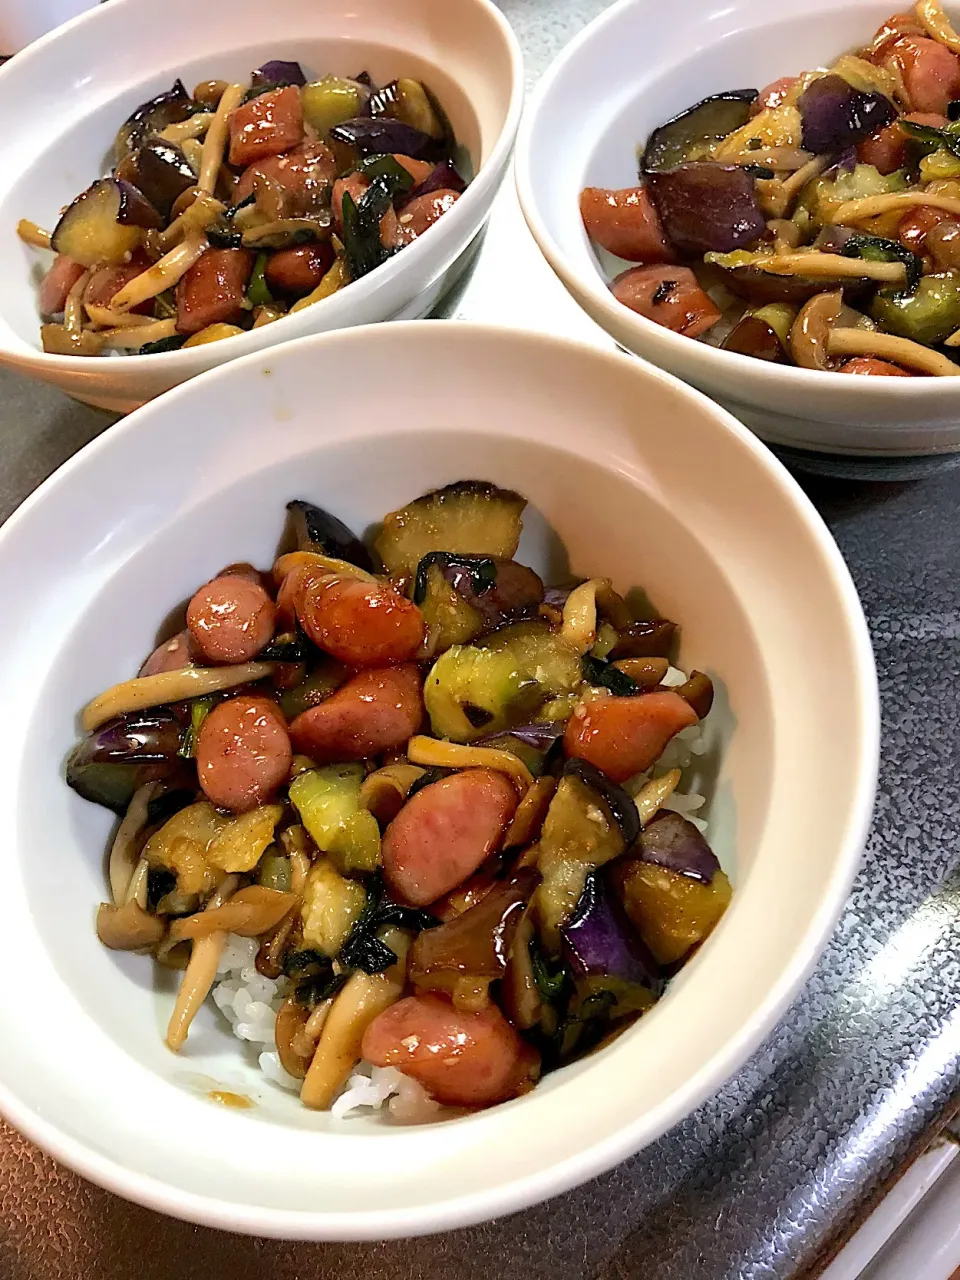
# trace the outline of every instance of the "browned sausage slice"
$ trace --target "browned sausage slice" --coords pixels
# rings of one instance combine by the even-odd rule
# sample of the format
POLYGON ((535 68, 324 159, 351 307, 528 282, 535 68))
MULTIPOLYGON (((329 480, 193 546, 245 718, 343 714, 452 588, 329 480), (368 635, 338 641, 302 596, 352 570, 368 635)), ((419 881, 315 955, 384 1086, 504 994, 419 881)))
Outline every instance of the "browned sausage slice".
POLYGON ((178 312, 177 329, 179 333, 194 334, 214 323, 233 323, 243 318, 245 291, 253 269, 254 255, 244 249, 208 249, 180 280, 176 290, 178 312))
POLYGON ((364 671, 353 677, 322 703, 302 713, 291 723, 290 734, 297 751, 307 755, 318 764, 361 760, 404 745, 417 730, 423 718, 422 679, 416 666, 408 665, 364 671))
POLYGON ((618 301, 647 319, 685 336, 696 338, 713 326, 721 318, 721 313, 710 297, 700 286, 692 270, 688 266, 638 266, 621 274, 612 282, 611 289, 618 301))
POLYGON ((610 252, 626 260, 651 264, 675 262, 676 256, 668 241, 656 209, 646 189, 641 187, 616 190, 585 187, 580 196, 580 210, 586 231, 591 240, 610 252))
POLYGON ((333 247, 328 242, 320 244, 303 245, 277 251, 271 254, 268 260, 265 273, 267 283, 271 289, 279 293, 296 296, 301 296, 311 292, 320 282, 333 263, 334 257, 333 247))
POLYGON ((229 164, 244 167, 264 158, 278 155, 293 148, 302 141, 304 135, 302 107, 299 89, 294 86, 286 86, 260 95, 236 109, 230 118, 229 164))
POLYGON ((296 600, 296 608, 305 632, 316 645, 348 665, 355 667, 377 667, 397 662, 407 662, 415 656, 423 640, 425 628, 420 610, 388 584, 329 576, 316 580, 307 579, 296 600))
POLYGON ((518 805, 518 795, 505 775, 486 769, 468 769, 422 788, 411 798, 388 827, 381 842, 385 880, 399 900, 421 907, 435 901, 469 878, 500 843, 518 805))
POLYGON ((277 705, 264 697, 242 695, 226 700, 212 709, 203 722, 196 742, 196 761, 200 785, 212 803, 235 812, 245 812, 266 802, 287 779, 292 761, 292 750, 284 719, 277 705))
POLYGON ((539 1056, 516 1032, 494 1003, 479 1012, 459 1012, 449 1001, 435 995, 408 996, 377 1016, 366 1030, 362 1043, 362 1058, 378 1066, 392 1066, 419 1081, 438 1102, 455 1106, 485 1106, 506 1100, 530 1086, 538 1074, 539 1056))
POLYGON ((214 579, 201 588, 189 602, 186 617, 189 630, 197 646, 205 658, 217 663, 243 663, 251 660, 273 636, 277 609, 261 585, 245 576, 225 575, 214 579))
POLYGON ((698 717, 687 701, 676 692, 664 690, 632 697, 613 696, 579 704, 568 722, 564 736, 564 748, 567 756, 584 758, 617 783, 647 769, 657 760, 672 737, 681 730, 698 723, 698 717))

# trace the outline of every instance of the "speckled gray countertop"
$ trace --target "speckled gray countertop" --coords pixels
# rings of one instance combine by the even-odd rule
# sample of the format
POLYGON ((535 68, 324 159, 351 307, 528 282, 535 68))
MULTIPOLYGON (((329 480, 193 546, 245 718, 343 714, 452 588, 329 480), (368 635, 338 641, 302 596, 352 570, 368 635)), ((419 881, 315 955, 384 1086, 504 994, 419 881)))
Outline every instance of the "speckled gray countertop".
MULTIPOLYGON (((806 486, 838 540, 859 588, 873 633, 883 698, 884 736, 879 802, 864 864, 839 927, 810 981, 773 1036, 719 1095, 647 1151, 579 1190, 512 1218, 439 1237, 377 1245, 314 1246, 245 1239, 177 1223, 119 1200, 69 1173, 0 1124, 0 1277, 4 1280, 327 1280, 450 1280, 499 1280, 506 1273, 539 1280, 785 1280, 810 1272, 878 1186, 896 1170, 953 1102, 960 1083, 960 901, 957 764, 960 742, 960 471, 952 470, 907 484, 867 485, 817 479, 806 486)), ((501 197, 475 276, 448 310, 452 315, 540 327, 608 345, 610 341, 576 310, 526 237, 513 194, 501 197)), ((0 372, 0 518, 4 517, 52 470, 113 420, 48 390, 0 372)), ((530 82, 576 30, 606 6, 599 0, 503 0, 525 48, 530 82)))

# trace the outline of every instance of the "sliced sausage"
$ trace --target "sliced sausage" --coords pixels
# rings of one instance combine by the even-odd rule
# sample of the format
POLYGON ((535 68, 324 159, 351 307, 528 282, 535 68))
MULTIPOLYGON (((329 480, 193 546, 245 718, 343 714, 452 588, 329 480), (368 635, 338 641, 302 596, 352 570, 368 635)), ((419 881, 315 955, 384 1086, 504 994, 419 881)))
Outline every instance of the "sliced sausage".
POLYGON ((333 263, 334 251, 329 242, 319 244, 309 244, 276 251, 269 257, 265 274, 267 283, 271 289, 279 293, 299 297, 310 293, 320 282, 333 263))
POLYGON ((649 194, 643 186, 618 190, 585 188, 580 197, 580 211, 588 237, 609 252, 629 261, 648 263, 671 263, 677 260, 649 194))
POLYGON ((377 667, 408 661, 414 657, 423 641, 425 629, 422 615, 419 609, 387 583, 369 582, 330 575, 318 580, 312 580, 297 594, 296 607, 304 631, 317 646, 346 664, 355 667, 377 667))
POLYGON ((212 709, 203 721, 196 743, 196 765, 201 788, 214 805, 240 814, 264 804, 288 778, 292 760, 292 750, 284 718, 276 704, 264 697, 241 695, 226 700, 212 709))
POLYGON ((369 186, 369 182, 362 174, 354 173, 345 177, 337 179, 333 186, 331 202, 331 210, 334 225, 338 230, 342 230, 342 205, 344 193, 348 193, 357 204, 369 186))
POLYGON ((618 301, 647 319, 682 335, 695 338, 709 330, 721 317, 721 312, 702 288, 690 268, 675 266, 644 266, 630 269, 615 278, 610 288, 618 301))
POLYGON ((239 178, 234 194, 234 200, 237 204, 256 192, 259 180, 271 184, 277 191, 282 204, 280 212, 284 217, 299 217, 324 206, 337 171, 336 161, 330 149, 322 143, 311 143, 286 154, 268 157, 250 164, 239 178))
POLYGON ((274 633, 276 610, 272 600, 260 584, 249 577, 231 574, 216 578, 201 588, 190 601, 186 615, 189 631, 203 656, 213 662, 228 663, 242 663, 250 661, 269 641, 274 633))
POLYGON ((424 713, 421 676, 416 666, 408 665, 364 671, 351 678, 323 702, 299 715, 290 725, 290 735, 297 751, 309 756, 317 764, 362 760, 405 745, 419 727, 424 713))
POLYGON ((647 769, 657 760, 672 737, 681 730, 698 723, 698 717, 688 703, 677 693, 667 690, 630 697, 613 696, 579 704, 568 722, 564 736, 564 748, 567 756, 585 759, 617 783, 647 769))
POLYGON ((243 304, 246 290, 254 266, 254 254, 242 249, 208 249, 186 273, 177 286, 177 329, 179 333, 194 334, 214 323, 234 323, 245 315, 243 304))
POLYGON ((388 248, 398 248, 410 243, 421 235, 452 207, 459 198, 459 193, 448 189, 440 189, 415 198, 404 205, 397 218, 396 226, 387 230, 381 225, 381 238, 388 248))
POLYGON ((287 86, 260 95, 236 109, 230 119, 229 163, 243 168, 257 161, 283 153, 298 145, 304 137, 302 106, 299 89, 293 86, 287 86))
POLYGON ((889 48, 882 64, 900 72, 913 111, 946 114, 948 105, 960 89, 960 60, 944 46, 930 38, 909 35, 896 40, 889 48))
POLYGON ((856 357, 844 362, 839 371, 844 374, 874 376, 912 376, 908 371, 894 364, 877 358, 867 357, 856 357))
POLYGON ((777 79, 763 88, 751 108, 751 117, 755 116, 765 109, 775 109, 783 104, 787 96, 798 82, 798 78, 793 76, 785 76, 777 79))
POLYGON ((138 674, 144 676, 159 674, 195 665, 200 654, 189 631, 185 629, 157 647, 142 666, 138 674))
POLYGON ((385 880, 401 901, 418 906, 432 903, 468 879, 499 845, 519 803, 515 789, 504 775, 488 769, 469 769, 442 779, 417 791, 387 828, 382 840, 382 855, 385 880))
POLYGON ((406 169, 413 179, 415 184, 421 184, 433 171, 434 166, 428 162, 415 159, 405 155, 394 153, 392 158, 399 164, 406 169))
POLYGON ((378 1066, 392 1066, 420 1082, 436 1101, 453 1106, 486 1106, 512 1098, 532 1084, 538 1074, 539 1056, 518 1034, 493 1003, 480 1012, 460 1013, 448 1000, 433 994, 406 997, 376 1017, 367 1028, 362 1041, 362 1058, 378 1066))
MULTIPOLYGON (((888 175, 905 165, 909 157, 909 149, 912 139, 899 126, 899 122, 894 122, 863 140, 857 147, 857 158, 860 163, 874 166, 881 174, 888 175)), ((910 122, 942 128, 949 122, 945 116, 929 112, 914 112, 903 118, 910 122)))
POLYGON ((39 285, 38 308, 43 318, 50 318, 63 312, 69 292, 84 274, 86 268, 61 253, 56 258, 39 285))

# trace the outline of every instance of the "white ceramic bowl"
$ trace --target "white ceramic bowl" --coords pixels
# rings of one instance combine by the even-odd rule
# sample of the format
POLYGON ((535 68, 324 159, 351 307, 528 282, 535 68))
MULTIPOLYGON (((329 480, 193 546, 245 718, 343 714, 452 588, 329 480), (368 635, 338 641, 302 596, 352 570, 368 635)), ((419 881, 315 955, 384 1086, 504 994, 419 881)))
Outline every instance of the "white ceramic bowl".
POLYGON ((233 0, 228 7, 185 0, 164 0, 161 14, 153 0, 111 0, 41 39, 0 69, 0 119, 17 124, 0 135, 0 168, 5 176, 0 203, 0 362, 55 385, 74 397, 104 408, 125 412, 215 365, 311 333, 426 313, 469 262, 472 247, 506 171, 519 120, 523 94, 522 59, 515 36, 492 0, 269 0, 233 0), (436 92, 478 173, 460 201, 425 235, 372 273, 331 298, 261 329, 217 343, 160 355, 102 358, 58 357, 41 351, 35 285, 52 258, 19 242, 13 230, 22 216, 52 228, 60 209, 101 174, 117 128, 131 110, 181 77, 189 87, 208 77, 242 79, 267 58, 299 59, 309 73, 354 75, 365 68, 379 84, 401 75, 424 79, 436 92))
POLYGON ((0 532, 0 597, 24 603, 0 639, 0 810, 9 816, 0 852, 5 924, 0 936, 0 1111, 48 1151, 112 1190, 160 1210, 227 1229, 301 1238, 367 1238, 435 1231, 515 1210, 591 1177, 657 1137, 717 1088, 769 1031, 815 960, 845 899, 870 818, 878 755, 878 695, 867 629, 847 570, 819 517, 783 467, 733 418, 681 384, 638 361, 551 338, 474 326, 417 322, 309 338, 216 370, 147 406, 87 447, 41 487, 0 532), (207 1007, 178 1058, 161 1043, 173 996, 148 959, 105 951, 94 936, 94 906, 102 897, 110 815, 70 793, 60 776, 82 703, 137 667, 169 609, 229 560, 271 561, 284 521, 284 503, 298 495, 327 506, 359 530, 428 488, 468 476, 516 487, 531 499, 520 556, 547 576, 568 555, 577 574, 611 574, 621 589, 642 583, 657 606, 683 624, 681 660, 712 672, 720 691, 701 783, 710 792, 711 839, 736 885, 733 903, 721 925, 651 1013, 604 1051, 547 1077, 529 1096, 469 1118, 402 1130, 373 1117, 336 1121, 269 1085, 207 1007), (215 1085, 254 1098, 253 1109, 233 1112, 206 1100, 215 1085))
POLYGON ((960 381, 855 378, 780 366, 725 352, 668 331, 617 303, 606 285, 609 278, 587 238, 579 213, 578 195, 584 186, 623 187, 637 185, 636 149, 657 125, 711 93, 751 86, 760 88, 778 77, 827 64, 844 52, 867 41, 893 7, 880 0, 685 0, 681 22, 673 6, 641 0, 620 0, 577 35, 548 70, 529 107, 518 142, 516 169, 520 199, 531 230, 548 261, 579 304, 624 347, 674 373, 716 398, 769 442, 805 451, 881 457, 960 451, 960 381))

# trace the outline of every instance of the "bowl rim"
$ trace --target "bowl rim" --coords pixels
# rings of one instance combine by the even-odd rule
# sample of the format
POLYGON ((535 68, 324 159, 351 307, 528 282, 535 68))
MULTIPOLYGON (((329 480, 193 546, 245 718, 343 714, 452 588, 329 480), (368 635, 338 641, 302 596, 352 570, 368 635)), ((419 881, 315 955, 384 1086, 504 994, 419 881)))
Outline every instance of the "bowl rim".
MULTIPOLYGON (((524 1209, 594 1178, 652 1142, 716 1092, 747 1060, 777 1023, 817 961, 841 913, 860 863, 872 817, 878 777, 880 741, 880 707, 877 675, 868 627, 853 580, 829 529, 804 491, 779 460, 729 412, 670 374, 634 357, 573 339, 496 324, 461 322, 443 327, 446 335, 472 349, 481 341, 549 347, 554 359, 583 360, 669 385, 743 447, 802 522, 832 586, 851 650, 859 731, 856 779, 834 866, 804 936, 769 993, 711 1061, 699 1068, 662 1108, 654 1124, 634 1117, 608 1139, 516 1181, 506 1178, 497 1188, 451 1196, 443 1202, 388 1210, 313 1212, 246 1206, 184 1190, 133 1169, 66 1133, 26 1105, 0 1080, 0 1111, 28 1140, 99 1186, 143 1206, 196 1224, 258 1236, 319 1241, 371 1240, 414 1236, 467 1226, 524 1209)), ((59 485, 125 435, 152 432, 151 417, 169 413, 212 382, 225 380, 263 360, 261 351, 212 369, 152 400, 93 439, 44 480, 0 528, 0 559, 10 536, 33 510, 54 499, 59 485)), ((293 353, 345 344, 363 344, 368 333, 384 332, 379 324, 305 336, 283 347, 293 353)), ((392 340, 415 343, 437 333, 434 321, 418 320, 398 326, 392 340)))
MULTIPOLYGON (((625 329, 636 332, 637 352, 649 359, 661 359, 650 350, 659 346, 665 361, 696 361, 701 364, 703 381, 722 376, 743 376, 768 389, 767 394, 789 394, 791 390, 823 391, 848 400, 863 393, 862 379, 850 378, 846 384, 836 372, 812 370, 762 361, 687 338, 649 320, 615 300, 599 264, 589 277, 574 266, 570 257, 550 231, 540 211, 538 188, 533 176, 533 139, 549 98, 565 80, 582 52, 633 11, 643 11, 648 0, 616 0, 569 41, 544 73, 531 96, 518 131, 515 158, 515 180, 519 200, 527 226, 550 266, 579 304, 578 292, 586 292, 603 318, 593 317, 608 332, 625 329)), ((919 396, 930 400, 944 391, 942 378, 931 376, 904 380, 884 379, 883 393, 905 402, 919 396)), ((733 14, 738 6, 735 0, 728 11, 733 14)))
MULTIPOLYGON (((510 95, 503 123, 489 153, 453 208, 444 215, 451 232, 472 219, 474 206, 482 202, 490 187, 498 184, 513 147, 521 119, 525 94, 523 53, 515 32, 494 0, 456 0, 473 6, 491 21, 502 41, 510 67, 510 95)), ((138 4, 141 0, 113 0, 110 5, 99 4, 46 33, 0 67, 0 84, 25 67, 29 75, 33 62, 89 24, 111 22, 111 14, 138 4)), ((209 357, 201 347, 103 360, 97 368, 98 375, 112 372, 136 377, 152 369, 168 371, 168 376, 191 376, 189 367, 204 364, 209 357)), ((431 251, 434 241, 422 236, 350 286, 361 286, 362 298, 353 293, 355 302, 372 295, 407 269, 413 270, 431 251)), ((90 357, 51 354, 38 349, 16 350, 0 342, 0 356, 27 373, 43 370, 51 374, 59 372, 72 374, 90 368, 90 357)), ((299 313, 290 312, 263 329, 270 329, 269 340, 262 335, 253 340, 253 329, 231 338, 248 339, 238 350, 237 359, 310 334, 310 330, 286 336, 287 321, 309 314, 340 297, 335 293, 299 313)), ((38 328, 42 319, 37 312, 38 328)))

